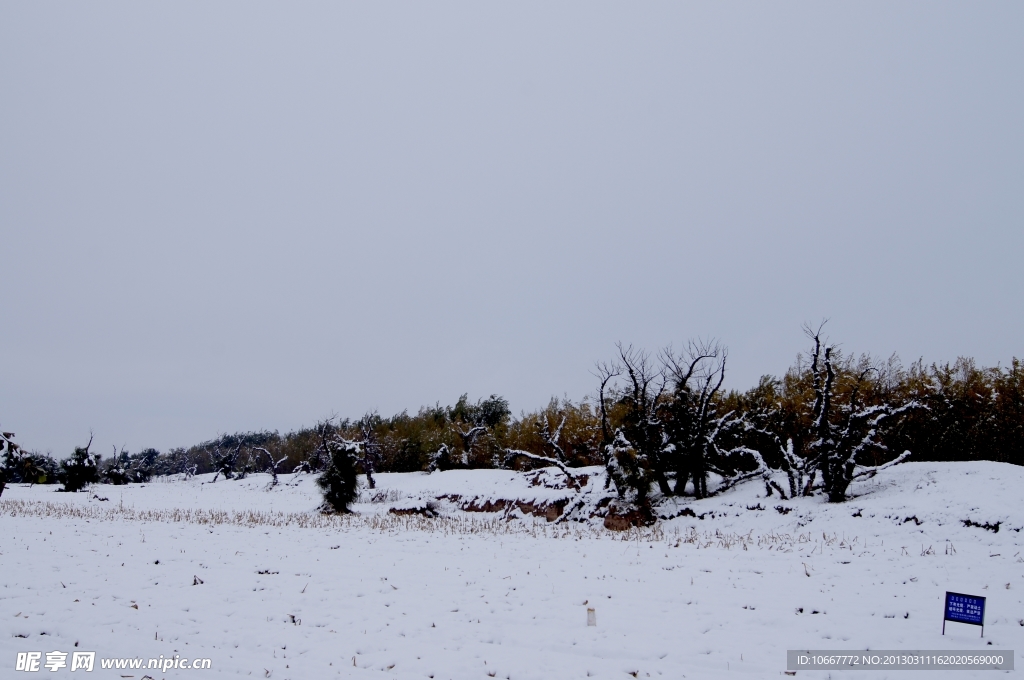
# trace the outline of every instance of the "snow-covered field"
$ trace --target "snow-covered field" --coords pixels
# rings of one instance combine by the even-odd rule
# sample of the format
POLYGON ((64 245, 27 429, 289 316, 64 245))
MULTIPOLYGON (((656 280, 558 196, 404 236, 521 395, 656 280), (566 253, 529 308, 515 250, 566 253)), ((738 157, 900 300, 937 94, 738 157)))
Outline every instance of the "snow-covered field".
MULTIPOLYGON (((711 500, 680 502, 697 516, 681 516, 644 531, 610 532, 598 524, 554 524, 529 514, 464 512, 458 508, 477 495, 476 508, 504 498, 538 507, 563 493, 531 482, 529 475, 498 471, 379 475, 375 492, 365 491, 353 518, 317 515, 319 496, 311 476, 285 477, 271 490, 266 475, 209 484, 210 476, 121 487, 98 486, 79 494, 56 493, 56 487, 8 487, 0 500, 0 566, 0 677, 126 677, 393 678, 698 678, 782 676, 788 649, 1024 650, 1024 468, 992 463, 906 463, 853 486, 853 501, 835 506, 813 497, 780 502, 755 481, 711 500), (97 651, 97 657, 210 657, 210 670, 14 672, 18 651, 97 651), (948 590, 987 596, 985 638, 977 627, 949 623, 942 637, 943 595, 948 590), (438 519, 388 513, 388 507, 414 509, 437 497, 438 519), (597 626, 587 626, 587 608, 595 609, 597 626), (996 527, 999 531, 964 525, 964 520, 996 527)), ((831 677, 907 677, 901 672, 846 672, 831 677)), ((939 677, 993 677, 993 671, 950 671, 939 677)), ((799 677, 826 678, 825 671, 799 671, 799 677)))

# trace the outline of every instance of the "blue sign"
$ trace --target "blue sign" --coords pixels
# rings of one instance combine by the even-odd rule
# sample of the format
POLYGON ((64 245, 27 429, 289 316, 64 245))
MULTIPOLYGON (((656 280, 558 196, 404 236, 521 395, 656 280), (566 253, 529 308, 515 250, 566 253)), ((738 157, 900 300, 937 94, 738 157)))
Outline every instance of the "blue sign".
POLYGON ((985 598, 946 591, 943 629, 944 634, 945 621, 951 621, 968 624, 982 626, 982 634, 983 636, 985 598))

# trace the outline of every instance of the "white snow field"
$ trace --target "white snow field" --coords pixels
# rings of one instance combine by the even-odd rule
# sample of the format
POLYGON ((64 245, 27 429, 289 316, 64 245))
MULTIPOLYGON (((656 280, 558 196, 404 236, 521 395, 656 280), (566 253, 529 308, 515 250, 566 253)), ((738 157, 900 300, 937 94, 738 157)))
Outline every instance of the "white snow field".
MULTIPOLYGON (((9 486, 0 499, 0 677, 207 678, 504 678, 509 679, 786 677, 786 649, 1024 650, 1024 467, 981 463, 905 463, 852 486, 852 501, 830 506, 819 497, 782 501, 754 481, 712 499, 679 501, 694 512, 641 531, 611 532, 598 523, 551 523, 520 511, 466 512, 459 508, 515 500, 539 506, 566 492, 533 483, 537 476, 498 470, 377 475, 377 490, 365 491, 353 517, 322 516, 313 476, 285 476, 270 490, 266 474, 209 484, 211 476, 118 487, 99 485, 79 494, 58 493, 55 486, 9 486), (31 651, 96 651, 96 670, 17 672, 16 656, 31 651), (987 597, 984 639, 978 627, 949 622, 941 635, 944 594, 948 590, 987 597), (211 669, 101 670, 99 658, 211 658, 211 669), (437 497, 438 518, 388 513, 388 508, 414 509, 437 497), (587 608, 594 608, 597 626, 587 626, 587 608)), ((832 678, 993 677, 1013 671, 898 671, 832 671, 832 678)), ((798 671, 798 677, 829 678, 827 671, 798 671)))

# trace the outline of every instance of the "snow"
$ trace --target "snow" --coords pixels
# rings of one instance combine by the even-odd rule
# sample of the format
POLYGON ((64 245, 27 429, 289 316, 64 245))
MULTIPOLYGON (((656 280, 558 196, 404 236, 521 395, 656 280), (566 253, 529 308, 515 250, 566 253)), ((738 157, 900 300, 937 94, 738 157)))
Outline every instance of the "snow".
MULTIPOLYGON (((975 463, 906 463, 851 485, 851 501, 830 506, 819 497, 780 501, 756 479, 713 499, 666 502, 661 513, 691 511, 644 531, 611 532, 596 523, 551 523, 512 507, 542 506, 568 497, 558 470, 527 474, 496 470, 376 475, 377 489, 363 491, 352 518, 317 515, 320 498, 311 475, 282 475, 274 488, 266 475, 209 483, 211 476, 116 487, 99 485, 79 494, 56 493, 56 487, 9 486, 1 500, 3 588, 0 592, 0 665, 13 670, 17 651, 96 651, 98 657, 210 657, 211 670, 134 671, 135 676, 301 678, 631 678, 781 677, 788 649, 1024 650, 1024 513, 1019 500, 1024 468, 979 461, 975 463), (985 638, 977 627, 949 623, 941 636, 943 597, 947 590, 987 596, 985 638), (430 501, 442 515, 436 519, 388 511, 422 509, 430 501), (464 505, 497 507, 506 500, 502 512, 464 512, 464 505), (967 520, 1000 528, 997 532, 963 524, 967 520), (597 626, 587 626, 587 609, 595 609, 597 626)), ((841 677, 879 679, 902 673, 845 671, 841 677)), ((950 671, 943 678, 992 677, 992 671, 950 671)), ((799 677, 827 678, 826 671, 799 671, 799 677)), ((595 467, 589 485, 603 484, 595 467)), ((65 670, 42 675, 78 677, 65 670)))

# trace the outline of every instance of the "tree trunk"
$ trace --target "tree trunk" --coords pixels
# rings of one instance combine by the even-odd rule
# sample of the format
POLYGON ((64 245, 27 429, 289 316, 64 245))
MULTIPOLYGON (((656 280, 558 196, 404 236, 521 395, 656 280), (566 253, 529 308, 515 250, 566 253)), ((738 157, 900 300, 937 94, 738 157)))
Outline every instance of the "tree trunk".
POLYGON ((847 475, 844 466, 829 462, 827 462, 824 471, 824 484, 829 502, 834 503, 844 502, 846 499, 846 492, 850 482, 850 475, 847 475))
POLYGON ((676 473, 676 479, 674 493, 677 496, 684 496, 685 494, 686 485, 690 475, 688 470, 680 469, 676 473))
POLYGON ((655 477, 662 495, 668 496, 672 495, 672 490, 665 474, 660 471, 656 471, 655 477))
POLYGON ((694 487, 694 496, 698 499, 702 499, 707 497, 707 473, 702 461, 694 471, 693 475, 694 487))

